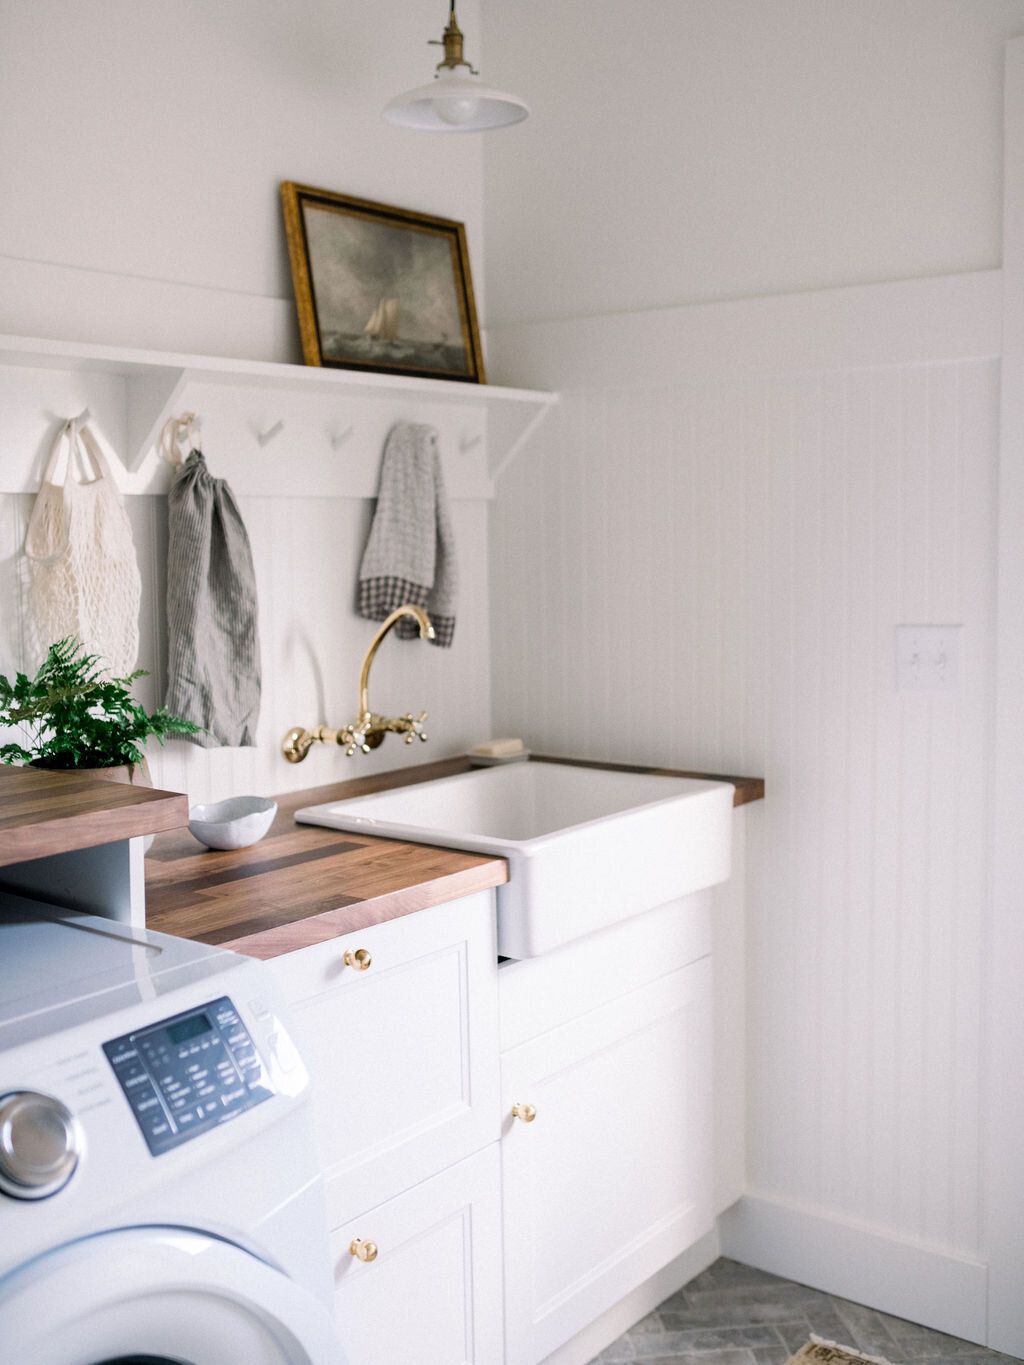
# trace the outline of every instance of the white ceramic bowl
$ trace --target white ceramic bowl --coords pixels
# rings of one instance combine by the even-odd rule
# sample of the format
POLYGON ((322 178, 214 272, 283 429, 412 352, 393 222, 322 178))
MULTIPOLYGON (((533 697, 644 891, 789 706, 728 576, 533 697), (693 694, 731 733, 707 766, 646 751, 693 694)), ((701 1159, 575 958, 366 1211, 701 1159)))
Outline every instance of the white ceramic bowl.
POLYGON ((211 849, 230 850, 248 846, 260 840, 269 830, 277 810, 277 803, 267 798, 252 796, 242 796, 215 803, 194 805, 190 807, 189 829, 196 839, 211 849))

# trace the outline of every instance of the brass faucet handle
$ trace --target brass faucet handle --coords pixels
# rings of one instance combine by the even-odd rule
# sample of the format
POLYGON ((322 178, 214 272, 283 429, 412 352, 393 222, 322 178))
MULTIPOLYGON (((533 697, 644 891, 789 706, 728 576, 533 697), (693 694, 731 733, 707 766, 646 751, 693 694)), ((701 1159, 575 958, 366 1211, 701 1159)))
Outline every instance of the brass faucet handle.
POLYGON ((428 712, 422 711, 418 718, 414 718, 412 713, 408 713, 402 718, 405 723, 403 727, 405 731, 405 744, 412 744, 417 737, 423 742, 427 742, 429 737, 423 728, 428 712))
POLYGON ((346 756, 352 757, 357 751, 369 754, 371 746, 367 743, 367 735, 368 723, 366 718, 360 721, 345 727, 337 732, 337 743, 345 748, 346 756))

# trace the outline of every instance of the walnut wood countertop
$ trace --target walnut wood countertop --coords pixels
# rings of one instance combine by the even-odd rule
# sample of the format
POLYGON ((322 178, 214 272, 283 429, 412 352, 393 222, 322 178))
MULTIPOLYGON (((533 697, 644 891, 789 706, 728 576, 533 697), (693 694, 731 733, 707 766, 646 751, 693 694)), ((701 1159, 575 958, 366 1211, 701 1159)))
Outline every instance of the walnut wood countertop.
MULTIPOLYGON (((296 809, 464 773, 474 766, 464 756, 295 792, 278 798, 278 813, 267 837, 247 849, 228 852, 206 851, 186 830, 159 837, 146 860, 147 926, 153 929, 230 948, 253 957, 270 958, 507 882, 508 868, 504 859, 296 824, 293 817, 296 809)), ((560 762, 663 775, 709 778, 708 774, 533 756, 531 761, 560 762)), ((735 805, 759 799, 765 790, 761 779, 723 777, 736 787, 735 805)))
POLYGON ((294 823, 294 812, 302 806, 327 802, 450 774, 449 764, 438 763, 278 796, 278 813, 267 837, 249 848, 227 852, 206 850, 186 831, 158 838, 146 860, 147 928, 226 947, 258 958, 270 958, 504 883, 508 878, 506 860, 294 823))
POLYGON ((185 826, 188 819, 188 804, 186 796, 114 781, 89 774, 0 765, 0 866, 7 865, 185 826))

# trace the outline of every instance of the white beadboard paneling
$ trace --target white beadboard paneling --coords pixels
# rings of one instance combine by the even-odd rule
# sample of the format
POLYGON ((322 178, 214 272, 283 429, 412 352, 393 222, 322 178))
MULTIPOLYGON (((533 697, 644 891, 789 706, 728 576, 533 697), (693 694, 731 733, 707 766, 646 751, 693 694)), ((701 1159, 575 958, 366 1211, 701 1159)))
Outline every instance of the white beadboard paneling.
MULTIPOLYGON (((1004 352, 1000 401, 1001 448, 999 487, 997 693, 994 726, 992 843, 983 845, 992 858, 992 910, 983 987, 989 1005, 984 1096, 987 1122, 983 1157, 989 1176, 984 1196, 984 1224, 991 1257, 989 1288, 989 1341, 995 1349, 1024 1358, 1024 1250, 1020 1214, 1024 1199, 1024 1168, 1020 1156, 1020 1135, 1024 1122, 1024 1072, 1020 1064, 1020 1045, 1024 1032, 1024 923, 1021 916, 1021 888, 1024 883, 1024 746, 1020 740, 1024 730, 1024 618, 1020 609, 1024 596, 1024 462, 1020 461, 1024 434, 1024 39, 1017 37, 1006 45, 1004 131, 1004 352)), ((966 569, 970 552, 961 551, 966 569)), ((975 832, 964 830, 965 842, 975 832)))
MULTIPOLYGON (((154 784, 187 792, 193 803, 247 793, 273 794, 459 753, 491 734, 486 501, 459 500, 451 504, 461 575, 461 592, 455 640, 451 650, 389 637, 377 657, 371 682, 371 705, 390 714, 428 709, 430 742, 407 747, 392 736, 374 753, 347 759, 342 749, 316 746, 302 765, 287 764, 280 751, 280 740, 291 725, 342 724, 353 718, 357 709, 359 664, 377 626, 355 615, 355 580, 374 505, 369 499, 239 497, 239 505, 252 542, 259 597, 263 692, 256 747, 206 750, 185 742, 149 747, 154 784)), ((143 578, 139 665, 151 674, 139 684, 139 696, 150 708, 162 702, 166 686, 166 499, 143 494, 125 498, 143 578)), ((36 665, 25 652, 22 544, 32 496, 0 494, 0 673, 36 665)))
MULTIPOLYGON (((814 1210, 816 1215, 975 1258, 982 1254, 979 1154, 980 972, 987 884, 984 860, 992 691, 998 363, 982 353, 995 334, 976 281, 946 291, 966 316, 945 318, 950 357, 929 354, 928 306, 879 341, 873 363, 836 364, 844 347, 866 357, 872 347, 857 331, 858 312, 895 317, 905 287, 848 298, 852 322, 830 297, 817 322, 840 321, 838 342, 814 362, 782 368, 763 342, 763 302, 729 306, 725 320, 675 320, 679 337, 711 336, 715 362, 682 348, 659 351, 657 378, 584 383, 565 395, 559 416, 504 476, 494 514, 494 710, 536 749, 764 774, 769 794, 748 841, 748 1171, 751 1190, 814 1210), (896 693, 893 676, 893 628, 900 622, 963 623, 963 679, 956 693, 896 693), (742 335, 745 315, 753 332, 731 367, 722 337, 742 335), (543 644, 543 659, 520 665, 528 640, 543 644)), ((621 353, 640 325, 612 318, 536 328, 547 383, 621 353), (564 364, 554 358, 551 327, 567 345, 564 364)), ((534 328, 507 330, 526 350, 534 328)), ((815 301, 798 300, 790 310, 809 317, 815 301)), ((800 348, 783 337, 780 358, 800 348)))

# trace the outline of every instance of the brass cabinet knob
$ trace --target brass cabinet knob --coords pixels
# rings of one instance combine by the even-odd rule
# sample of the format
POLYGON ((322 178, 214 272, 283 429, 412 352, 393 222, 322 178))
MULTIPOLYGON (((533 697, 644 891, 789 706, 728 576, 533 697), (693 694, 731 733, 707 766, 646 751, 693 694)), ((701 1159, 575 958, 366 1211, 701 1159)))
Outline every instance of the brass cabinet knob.
POLYGON ((372 955, 366 950, 361 948, 356 950, 349 949, 344 952, 343 959, 346 965, 362 972, 368 970, 372 964, 372 955))
POLYGON ((512 1116, 526 1123, 532 1123, 537 1115, 537 1109, 531 1104, 525 1103, 515 1103, 512 1108, 512 1116))
POLYGON ((365 1263, 371 1263, 377 1259, 378 1253, 378 1246, 372 1241, 356 1238, 350 1244, 349 1249, 350 1255, 365 1263))

